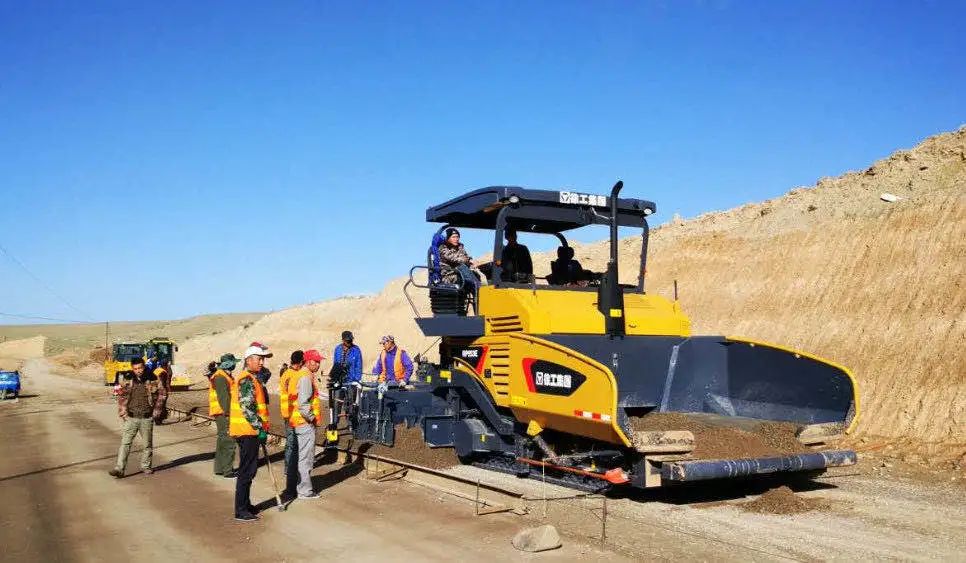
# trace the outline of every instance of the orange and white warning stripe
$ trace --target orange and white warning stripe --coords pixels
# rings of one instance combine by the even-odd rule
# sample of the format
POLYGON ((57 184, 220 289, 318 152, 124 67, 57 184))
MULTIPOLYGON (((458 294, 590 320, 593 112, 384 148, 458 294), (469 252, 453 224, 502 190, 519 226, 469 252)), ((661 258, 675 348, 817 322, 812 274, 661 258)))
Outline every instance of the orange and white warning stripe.
POLYGON ((579 410, 575 410, 574 415, 578 417, 606 422, 610 422, 612 419, 611 415, 607 414, 597 413, 589 411, 579 410))

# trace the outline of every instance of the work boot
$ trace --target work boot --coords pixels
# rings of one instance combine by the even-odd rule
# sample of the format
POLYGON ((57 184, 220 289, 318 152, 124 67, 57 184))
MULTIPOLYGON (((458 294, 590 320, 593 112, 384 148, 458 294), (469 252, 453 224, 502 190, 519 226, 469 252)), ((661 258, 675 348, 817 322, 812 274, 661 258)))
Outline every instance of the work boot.
POLYGON ((152 475, 154 472, 155 471, 151 468, 146 468, 142 470, 145 475, 152 475))
POLYGON ((109 475, 118 479, 123 478, 124 474, 123 470, 115 468, 109 471, 109 475))
POLYGON ((313 492, 307 495, 299 494, 297 498, 301 500, 318 499, 320 496, 318 492, 313 492))
POLYGON ((236 521, 247 522, 251 522, 256 521, 260 518, 254 514, 248 513, 244 513, 240 514, 236 514, 234 518, 236 521))

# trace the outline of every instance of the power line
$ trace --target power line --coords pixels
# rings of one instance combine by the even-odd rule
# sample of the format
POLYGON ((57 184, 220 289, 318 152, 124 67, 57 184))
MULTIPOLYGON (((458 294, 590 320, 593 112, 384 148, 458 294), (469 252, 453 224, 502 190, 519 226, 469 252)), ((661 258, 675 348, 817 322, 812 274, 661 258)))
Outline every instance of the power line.
MULTIPOLYGON (((44 282, 30 270, 18 259, 4 247, 0 244, 0 251, 7 256, 10 260, 16 264, 31 278, 39 285, 58 298, 71 309, 78 313, 92 322, 94 321, 92 316, 76 307, 72 304, 67 299, 57 292, 44 282)), ((68 321, 72 323, 77 321, 68 321)))
POLYGON ((70 323, 79 323, 86 324, 92 321, 84 321, 71 319, 67 319, 48 317, 16 314, 0 312, 0 316, 33 320, 41 320, 70 323))

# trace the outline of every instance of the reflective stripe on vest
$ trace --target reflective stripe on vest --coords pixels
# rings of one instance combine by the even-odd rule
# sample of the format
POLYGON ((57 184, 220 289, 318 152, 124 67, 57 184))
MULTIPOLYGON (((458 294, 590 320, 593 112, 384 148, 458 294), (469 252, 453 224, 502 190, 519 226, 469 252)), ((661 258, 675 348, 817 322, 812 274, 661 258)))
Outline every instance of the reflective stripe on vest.
POLYGON ((295 372, 291 367, 284 369, 280 375, 279 385, 280 413, 282 418, 287 420, 291 415, 291 406, 287 389, 288 383, 295 372))
POLYGON ((248 379, 252 381, 258 417, 262 422, 264 430, 269 430, 269 418, 264 387, 249 371, 243 370, 231 387, 231 398, 229 422, 229 435, 233 437, 254 436, 259 434, 244 416, 239 400, 240 386, 243 381, 248 379))
MULTIPOLYGON (((403 350, 396 346, 393 364, 394 370, 394 378, 397 382, 403 380, 405 376, 405 368, 403 367, 402 360, 403 350)), ((387 356, 387 352, 383 350, 380 356, 381 368, 381 373, 378 380, 380 382, 385 382, 388 375, 386 356, 387 356)))
POLYGON ((232 378, 224 371, 219 368, 212 376, 209 383, 209 416, 216 416, 225 414, 218 399, 214 384, 217 377, 224 377, 230 391, 232 384, 232 378))
POLYGON ((297 407, 296 402, 291 397, 291 393, 289 390, 292 380, 297 378, 299 373, 305 371, 304 368, 297 370, 288 367, 281 375, 279 389, 280 405, 280 409, 282 417, 287 420, 291 417, 293 412, 297 407))
POLYGON ((316 381, 313 375, 305 370, 301 370, 293 374, 289 380, 288 389, 289 403, 291 406, 291 414, 289 420, 289 425, 293 428, 307 423, 298 407, 298 389, 300 381, 306 377, 310 378, 312 386, 312 397, 309 401, 314 419, 313 423, 316 427, 321 424, 321 401, 316 381))

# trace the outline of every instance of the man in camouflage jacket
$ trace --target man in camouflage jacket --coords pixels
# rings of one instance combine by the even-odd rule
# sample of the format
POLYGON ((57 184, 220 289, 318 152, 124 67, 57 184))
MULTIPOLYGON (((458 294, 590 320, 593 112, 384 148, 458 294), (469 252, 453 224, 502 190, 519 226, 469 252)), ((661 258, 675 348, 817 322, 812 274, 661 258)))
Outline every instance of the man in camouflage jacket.
POLYGON ((460 278, 459 273, 456 271, 462 266, 468 267, 472 266, 472 259, 468 254, 464 246, 460 241, 460 234, 457 229, 451 227, 446 230, 446 239, 438 248, 440 260, 440 270, 443 283, 458 283, 460 278))

